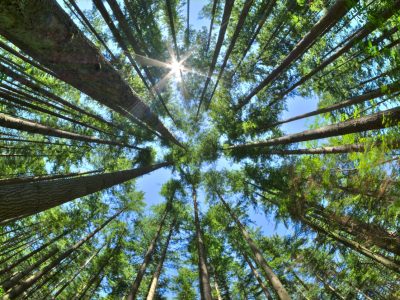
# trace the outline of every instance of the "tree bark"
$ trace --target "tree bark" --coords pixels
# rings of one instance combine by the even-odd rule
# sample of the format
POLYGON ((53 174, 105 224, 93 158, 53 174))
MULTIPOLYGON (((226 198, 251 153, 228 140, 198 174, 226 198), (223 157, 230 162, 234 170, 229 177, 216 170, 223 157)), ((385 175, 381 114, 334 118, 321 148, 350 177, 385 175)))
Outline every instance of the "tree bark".
POLYGON ((152 300, 154 299, 158 284, 158 282, 163 266, 166 256, 168 249, 169 244, 174 230, 175 224, 175 220, 171 225, 169 233, 166 240, 164 248, 161 254, 160 260, 158 263, 156 270, 153 275, 149 290, 147 295, 146 300, 152 300))
POLYGON ((151 242, 146 252, 142 263, 140 267, 136 276, 135 280, 132 285, 129 293, 126 299, 129 300, 134 300, 137 298, 137 294, 142 280, 145 274, 147 267, 151 260, 157 243, 162 231, 167 216, 170 211, 172 203, 168 201, 156 233, 151 242))
POLYGON ((196 238, 196 242, 198 254, 198 264, 199 278, 201 298, 203 300, 212 300, 212 296, 210 280, 209 272, 207 266, 206 250, 205 249, 204 241, 201 229, 199 215, 197 199, 197 192, 195 186, 192 186, 192 194, 194 210, 194 217, 196 238))
POLYGON ((245 105, 259 92, 267 86, 273 81, 295 61, 303 55, 317 40, 321 36, 331 27, 337 22, 355 5, 355 1, 336 0, 334 4, 330 7, 328 11, 310 30, 297 44, 294 48, 278 66, 258 85, 249 93, 249 95, 239 101, 239 104, 235 108, 236 112, 239 110, 245 105))
POLYGON ((370 115, 330 125, 315 129, 307 130, 302 132, 271 139, 266 141, 247 143, 249 144, 236 145, 228 147, 228 149, 246 149, 278 145, 282 145, 294 143, 320 139, 342 135, 373 130, 382 129, 387 127, 396 126, 400 119, 400 107, 389 109, 390 110, 383 111, 370 115))
POLYGON ((67 202, 127 181, 139 176, 146 174, 162 167, 171 165, 167 162, 131 170, 119 171, 95 175, 80 177, 28 183, 24 184, 16 184, 5 186, 0 189, 0 220, 21 216, 31 215, 62 204, 67 202))
POLYGON ((152 112, 149 108, 136 94, 122 77, 90 42, 57 3, 56 1, 50 0, 38 2, 21 2, 13 0, 5 0, 0 3, 0 33, 37 61, 55 73, 58 78, 70 84, 94 99, 125 116, 132 115, 158 131, 168 140, 180 144, 152 112), (35 18, 34 24, 30 21, 35 18))
POLYGON ((291 299, 288 293, 282 283, 268 264, 263 255, 261 251, 253 240, 250 235, 241 223, 237 217, 219 193, 217 193, 220 200, 226 208, 228 212, 234 220, 253 253, 258 266, 262 269, 270 283, 280 299, 285 300, 289 300, 291 299))
POLYGON ((80 172, 65 174, 59 174, 38 176, 24 177, 18 177, 12 178, 0 179, 0 186, 14 184, 16 184, 34 182, 44 181, 58 179, 75 177, 85 175, 96 173, 99 173, 103 171, 103 169, 98 169, 100 170, 96 170, 84 172, 80 172))

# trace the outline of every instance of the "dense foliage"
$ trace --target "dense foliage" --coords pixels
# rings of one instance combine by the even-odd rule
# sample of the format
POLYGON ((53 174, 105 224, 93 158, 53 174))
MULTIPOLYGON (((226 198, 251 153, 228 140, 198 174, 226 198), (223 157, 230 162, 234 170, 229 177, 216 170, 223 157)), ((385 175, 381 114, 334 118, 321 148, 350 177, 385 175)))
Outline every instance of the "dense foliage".
POLYGON ((180 0, 57 0, 29 1, 1 0, 0 8, 0 296, 4 299, 301 299, 400 299, 400 174, 399 161, 400 135, 400 0, 204 0, 200 1, 180 0), (170 176, 151 206, 144 201, 144 194, 134 179, 160 169, 166 168, 170 176), (292 109, 300 101, 305 110, 292 109))

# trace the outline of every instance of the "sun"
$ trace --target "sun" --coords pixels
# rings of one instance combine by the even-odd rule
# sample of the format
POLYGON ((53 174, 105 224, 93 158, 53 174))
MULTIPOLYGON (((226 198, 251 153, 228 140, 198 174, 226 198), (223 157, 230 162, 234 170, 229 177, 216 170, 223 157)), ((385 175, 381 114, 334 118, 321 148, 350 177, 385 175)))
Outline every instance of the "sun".
POLYGON ((183 68, 182 64, 180 64, 182 63, 176 60, 175 60, 170 64, 170 68, 173 73, 177 75, 177 74, 181 73, 180 72, 183 68))

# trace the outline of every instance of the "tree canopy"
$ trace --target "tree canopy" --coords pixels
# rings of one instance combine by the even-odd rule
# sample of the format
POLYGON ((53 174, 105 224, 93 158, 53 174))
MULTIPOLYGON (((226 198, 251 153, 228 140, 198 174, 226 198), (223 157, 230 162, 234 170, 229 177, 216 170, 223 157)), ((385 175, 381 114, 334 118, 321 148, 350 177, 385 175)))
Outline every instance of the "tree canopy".
POLYGON ((92 0, 53 0, 31 1, 1 0, 0 7, 0 295, 3 299, 205 299, 400 299, 400 0, 92 0), (160 194, 146 204, 145 191, 136 181, 143 176, 150 176, 160 194), (161 187, 157 187, 155 174, 162 169, 167 170, 168 175, 161 187))

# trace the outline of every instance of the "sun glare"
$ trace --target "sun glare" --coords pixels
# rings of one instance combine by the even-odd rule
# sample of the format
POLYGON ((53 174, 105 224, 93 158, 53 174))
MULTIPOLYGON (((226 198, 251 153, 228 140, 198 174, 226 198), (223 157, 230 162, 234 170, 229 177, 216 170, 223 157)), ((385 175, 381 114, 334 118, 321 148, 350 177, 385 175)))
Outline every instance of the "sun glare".
POLYGON ((177 61, 173 61, 170 66, 171 70, 175 75, 179 74, 182 69, 182 67, 181 63, 177 61))

